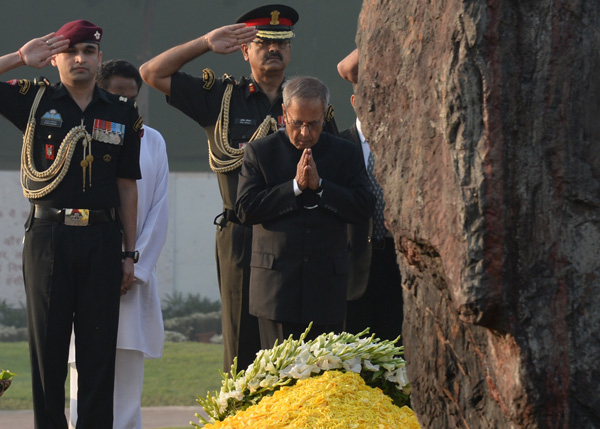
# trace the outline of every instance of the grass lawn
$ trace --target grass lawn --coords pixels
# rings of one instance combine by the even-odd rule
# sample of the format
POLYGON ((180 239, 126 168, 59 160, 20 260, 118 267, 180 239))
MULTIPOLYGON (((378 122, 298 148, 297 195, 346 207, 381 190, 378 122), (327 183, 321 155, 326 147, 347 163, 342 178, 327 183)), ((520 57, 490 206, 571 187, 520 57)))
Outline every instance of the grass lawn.
MULTIPOLYGON (((222 379, 219 372, 223 365, 223 345, 219 345, 191 342, 165 343, 163 358, 155 360, 146 360, 142 406, 196 405, 195 400, 198 394, 205 396, 206 392, 220 389, 222 379)), ((0 342, 0 368, 6 369, 17 374, 14 378, 11 386, 0 399, 0 410, 32 409, 31 388, 28 347, 27 342, 18 342, 4 343, 0 342)), ((68 394, 68 380, 65 388, 68 394)))

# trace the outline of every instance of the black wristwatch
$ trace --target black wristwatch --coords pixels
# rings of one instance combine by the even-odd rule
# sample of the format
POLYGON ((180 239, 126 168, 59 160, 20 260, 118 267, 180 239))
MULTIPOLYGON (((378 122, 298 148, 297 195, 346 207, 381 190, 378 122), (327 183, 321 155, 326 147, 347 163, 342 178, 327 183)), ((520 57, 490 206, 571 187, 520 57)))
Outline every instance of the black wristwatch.
POLYGON ((139 259, 139 253, 136 249, 135 251, 123 251, 122 254, 122 259, 129 258, 133 259, 134 263, 137 263, 139 259))

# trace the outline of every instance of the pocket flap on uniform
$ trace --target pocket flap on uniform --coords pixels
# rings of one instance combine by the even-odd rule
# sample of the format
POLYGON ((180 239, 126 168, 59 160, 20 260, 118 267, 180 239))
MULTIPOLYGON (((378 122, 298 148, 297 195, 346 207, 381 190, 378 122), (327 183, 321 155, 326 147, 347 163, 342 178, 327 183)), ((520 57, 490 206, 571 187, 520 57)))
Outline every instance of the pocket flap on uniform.
POLYGON ((343 254, 345 255, 339 255, 336 257, 334 262, 335 266, 335 270, 337 274, 345 274, 349 272, 349 258, 347 254, 343 254))
POLYGON ((275 257, 274 255, 269 253, 265 253, 253 252, 251 257, 250 266, 260 268, 272 269, 275 257))

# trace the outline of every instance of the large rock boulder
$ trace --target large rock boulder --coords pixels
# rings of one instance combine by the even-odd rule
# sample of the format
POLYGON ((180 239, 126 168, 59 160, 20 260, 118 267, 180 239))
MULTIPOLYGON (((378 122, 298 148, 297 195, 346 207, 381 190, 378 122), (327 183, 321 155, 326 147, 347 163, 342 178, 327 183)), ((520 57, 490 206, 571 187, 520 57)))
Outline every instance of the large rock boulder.
POLYGON ((600 206, 600 2, 578 0, 501 1, 451 0, 365 0, 359 19, 357 41, 359 52, 358 114, 378 159, 376 174, 385 192, 387 221, 395 238, 404 287, 404 343, 413 393, 413 405, 424 428, 509 428, 600 428, 600 206))

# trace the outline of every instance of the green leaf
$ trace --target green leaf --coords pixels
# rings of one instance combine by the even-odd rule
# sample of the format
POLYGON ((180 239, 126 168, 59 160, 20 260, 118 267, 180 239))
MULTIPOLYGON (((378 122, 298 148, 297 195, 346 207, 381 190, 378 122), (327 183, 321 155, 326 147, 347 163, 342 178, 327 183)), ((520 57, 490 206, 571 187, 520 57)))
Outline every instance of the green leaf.
POLYGON ((7 370, 5 370, 3 369, 0 373, 0 380, 3 380, 10 379, 16 375, 16 374, 13 373, 7 370))

